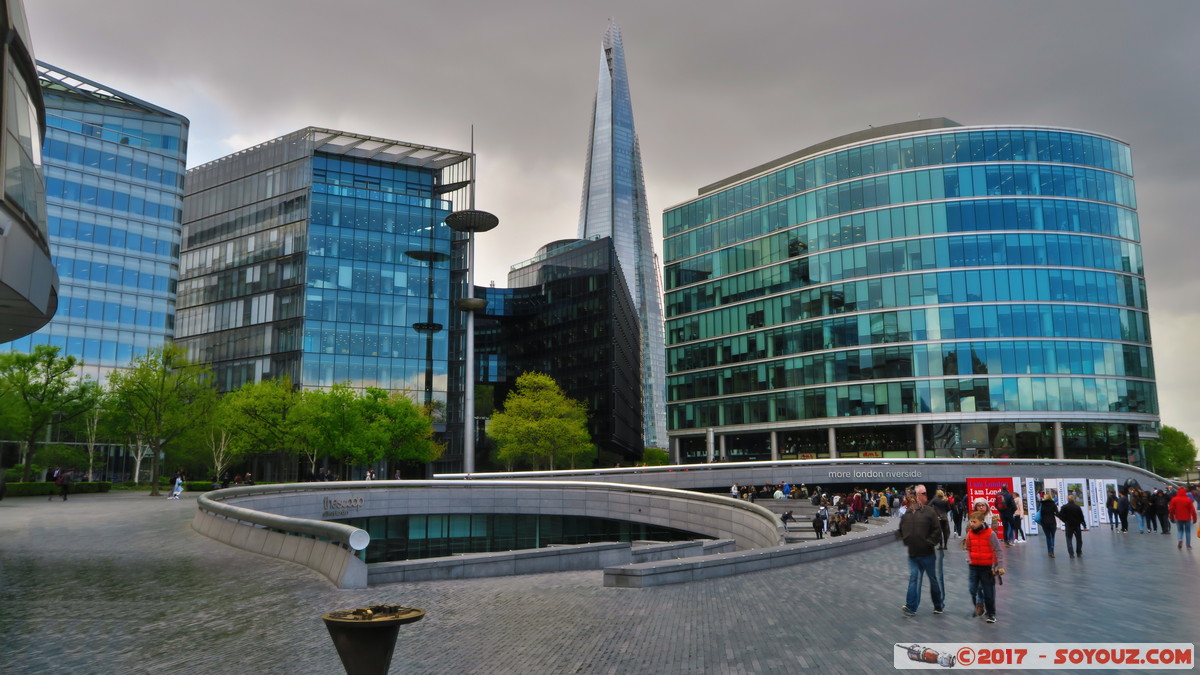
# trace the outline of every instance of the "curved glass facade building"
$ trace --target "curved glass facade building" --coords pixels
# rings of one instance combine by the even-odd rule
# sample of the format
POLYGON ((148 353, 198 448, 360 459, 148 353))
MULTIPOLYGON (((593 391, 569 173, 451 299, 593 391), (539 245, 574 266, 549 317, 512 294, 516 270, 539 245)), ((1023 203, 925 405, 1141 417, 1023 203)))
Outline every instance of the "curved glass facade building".
POLYGON ((0 138, 0 156, 3 162, 3 190, 0 194, 0 343, 9 342, 38 330, 54 316, 58 307, 59 280, 52 265, 47 227, 45 186, 41 166, 41 147, 46 118, 24 7, 20 0, 2 0, 0 4, 0 23, 6 38, 0 49, 3 75, 0 83, 0 120, 4 126, 0 138))
POLYGON ((669 424, 673 451, 681 462, 836 457, 1082 457, 1137 461, 1140 428, 1157 427, 1158 409, 1130 148, 1107 136, 1067 129, 1018 126, 965 126, 940 118, 879 127, 827 141, 701 189, 699 197, 664 212, 664 265, 669 424))

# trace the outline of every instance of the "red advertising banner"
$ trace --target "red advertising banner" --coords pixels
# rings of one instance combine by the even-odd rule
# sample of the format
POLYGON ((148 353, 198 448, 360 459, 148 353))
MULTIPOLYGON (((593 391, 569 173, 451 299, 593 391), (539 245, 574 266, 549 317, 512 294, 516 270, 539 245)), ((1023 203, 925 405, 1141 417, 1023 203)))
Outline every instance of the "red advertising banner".
MULTIPOLYGON (((1006 487, 1011 493, 1014 489, 1014 478, 967 478, 967 510, 970 511, 976 499, 983 498, 991 508, 995 509, 994 494, 1002 487, 1006 487)), ((1013 498, 1019 498, 1015 493, 1013 498)))

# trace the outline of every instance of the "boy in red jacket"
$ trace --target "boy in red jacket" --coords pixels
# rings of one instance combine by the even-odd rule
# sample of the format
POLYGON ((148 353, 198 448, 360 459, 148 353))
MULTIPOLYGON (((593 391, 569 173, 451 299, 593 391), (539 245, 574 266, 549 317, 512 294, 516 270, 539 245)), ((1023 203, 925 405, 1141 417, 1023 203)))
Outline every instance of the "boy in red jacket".
POLYGON ((1002 549, 994 530, 974 513, 968 523, 968 529, 962 547, 968 552, 970 596, 976 600, 974 617, 986 613, 986 622, 996 624, 995 593, 995 577, 1003 572, 1001 565, 1002 549))

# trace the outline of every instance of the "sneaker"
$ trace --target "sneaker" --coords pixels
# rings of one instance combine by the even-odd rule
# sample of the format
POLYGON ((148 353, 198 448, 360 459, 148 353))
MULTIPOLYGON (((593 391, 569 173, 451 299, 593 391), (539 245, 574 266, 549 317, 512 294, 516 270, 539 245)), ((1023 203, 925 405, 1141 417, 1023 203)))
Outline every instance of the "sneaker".
POLYGON ((988 623, 992 623, 993 624, 997 622, 997 618, 993 615, 989 615, 986 619, 987 624, 988 623))
POLYGON ((909 609, 905 604, 902 608, 902 612, 904 616, 908 617, 912 617, 916 615, 916 611, 909 609))
POLYGON ((1082 551, 1078 551, 1076 555, 1081 558, 1083 557, 1082 551))
POLYGON ((938 615, 943 614, 944 612, 944 608, 936 608, 933 610, 933 614, 938 615))
POLYGON ((1072 559, 1074 559, 1075 555, 1074 553, 1069 552, 1069 557, 1072 559))
POLYGON ((973 616, 976 617, 983 616, 985 609, 984 603, 976 603, 974 612, 973 616))

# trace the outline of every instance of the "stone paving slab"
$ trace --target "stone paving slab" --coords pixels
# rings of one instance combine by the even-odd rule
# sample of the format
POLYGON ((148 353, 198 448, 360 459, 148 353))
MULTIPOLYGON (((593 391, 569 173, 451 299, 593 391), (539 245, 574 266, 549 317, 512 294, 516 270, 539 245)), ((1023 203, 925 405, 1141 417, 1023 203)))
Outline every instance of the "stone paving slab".
POLYGON ((863 673, 892 670, 892 644, 931 642, 1200 642, 1200 553, 1175 550, 1175 537, 1090 531, 1084 535, 1085 559, 1068 559, 1059 533, 1060 558, 1048 559, 1041 538, 1007 549, 1008 582, 998 589, 998 625, 971 619, 962 552, 951 551, 946 560, 947 614, 934 617, 926 589, 917 617, 900 616, 907 580, 906 552, 898 542, 855 555, 728 578, 646 589, 604 588, 599 570, 486 579, 390 584, 359 591, 340 591, 316 573, 301 566, 224 546, 190 529, 195 500, 170 501, 137 493, 74 496, 67 502, 15 497, 0 501, 0 673, 343 673, 319 614, 377 602, 425 608, 426 619, 402 628, 391 673, 570 673, 863 673))

